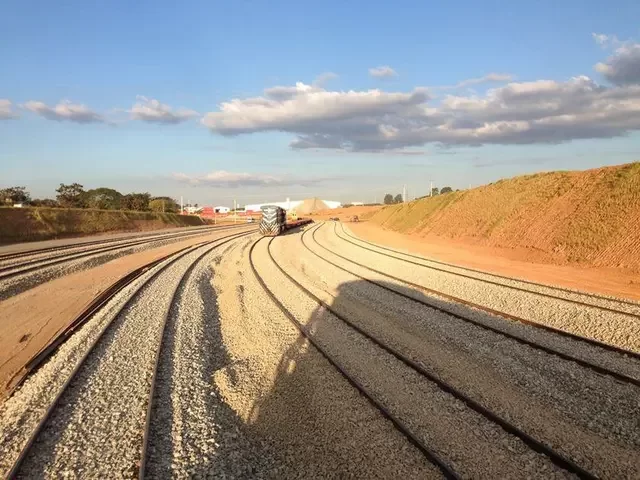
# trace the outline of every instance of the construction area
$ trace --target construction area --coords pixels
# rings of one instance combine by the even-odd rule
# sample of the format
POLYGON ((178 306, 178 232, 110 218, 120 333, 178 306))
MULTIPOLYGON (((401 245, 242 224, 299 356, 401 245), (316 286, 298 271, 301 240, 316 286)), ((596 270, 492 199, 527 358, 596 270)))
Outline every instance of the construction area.
MULTIPOLYGON (((640 478, 638 408, 640 385, 640 304, 634 293, 639 277, 632 261, 619 268, 574 262, 538 263, 499 252, 500 241, 523 242, 521 217, 528 202, 541 216, 573 201, 574 219, 587 239, 591 212, 602 212, 614 202, 632 209, 639 207, 632 186, 640 179, 637 168, 515 179, 462 194, 451 194, 383 208, 359 206, 336 208, 317 198, 303 200, 289 211, 277 205, 261 205, 256 223, 226 224, 0 246, 0 379, 3 399, 0 408, 0 471, 8 478, 504 478, 640 478), (539 183, 560 185, 546 201, 524 197, 519 206, 496 201, 517 182, 521 191, 539 188, 539 183), (608 203, 595 198, 590 208, 580 210, 582 184, 595 176, 613 192, 608 203), (487 228, 474 245, 460 243, 468 231, 466 211, 481 208, 487 228), (437 243, 437 233, 448 236, 451 244, 437 243), (624 286, 609 279, 629 279, 624 286)), ((582 254, 605 249, 600 261, 618 258, 614 248, 595 241, 578 245, 582 254)), ((619 222, 620 244, 636 246, 636 233, 619 222)), ((549 246, 573 231, 561 221, 555 225, 565 233, 544 237, 549 246)))

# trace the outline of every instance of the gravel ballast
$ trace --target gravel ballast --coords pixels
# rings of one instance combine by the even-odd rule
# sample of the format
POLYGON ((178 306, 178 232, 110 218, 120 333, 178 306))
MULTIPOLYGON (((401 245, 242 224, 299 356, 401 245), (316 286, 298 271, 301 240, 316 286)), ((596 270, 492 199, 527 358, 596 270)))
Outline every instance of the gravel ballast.
MULTIPOLYGON (((20 476, 31 478, 133 478, 138 472, 154 361, 159 353, 145 476, 152 478, 440 478, 443 474, 312 346, 268 296, 253 274, 248 255, 259 235, 249 235, 231 241, 196 260, 220 240, 190 250, 151 281, 113 323, 72 382, 23 465, 20 476), (160 338, 166 311, 167 327, 160 338)), ((497 309, 539 320, 548 317, 555 328, 573 328, 585 318, 591 333, 607 322, 604 311, 537 296, 534 292, 518 292, 441 272, 380 255, 347 242, 344 234, 316 223, 274 238, 270 249, 279 266, 338 313, 380 341, 407 356, 429 372, 600 478, 640 478, 636 452, 640 449, 639 388, 408 299, 357 277, 367 278, 475 321, 640 379, 640 361, 425 293, 331 254, 320 246, 394 276, 497 309)), ((268 239, 260 239, 253 249, 254 265, 268 287, 326 353, 463 478, 569 478, 571 474, 365 337, 316 302, 279 270, 268 255, 268 239)), ((74 335, 0 407, 0 471, 6 473, 46 409, 92 341, 131 296, 134 289, 162 267, 156 266, 121 292, 74 335)), ((220 237, 241 231, 226 230, 220 237)))
MULTIPOLYGON (((449 383, 534 436, 551 444, 567 457, 573 458, 580 464, 607 477, 625 475, 638 476, 635 454, 640 443, 636 412, 638 408, 638 388, 595 373, 574 363, 546 354, 389 292, 334 267, 302 248, 298 239, 288 238, 274 242, 274 254, 285 270, 323 300, 369 333, 412 358, 433 374, 449 383)), ((465 312, 483 321, 491 320, 485 312, 465 312)), ((354 266, 334 258, 328 259, 355 272, 354 266)), ((514 324, 522 331, 530 330, 533 338, 540 331, 522 325, 514 324)), ((306 234, 305 240, 313 250, 322 253, 306 234)), ((506 322, 495 317, 492 322, 506 322)), ((561 336, 566 345, 572 343, 561 336)), ((635 374, 640 373, 636 365, 635 374)))
MULTIPOLYGON (((269 286, 300 322, 306 325, 314 337, 340 365, 364 385, 369 392, 407 425, 414 434, 433 450, 460 475, 471 478, 520 478, 527 476, 534 478, 566 478, 569 474, 552 464, 547 457, 531 450, 518 439, 470 409, 358 333, 300 291, 281 272, 271 271, 265 280, 269 286)), ((263 241, 256 249, 256 257, 259 261, 259 270, 264 271, 270 263, 266 251, 267 242, 263 241)), ((289 239, 284 237, 276 239, 275 243, 289 239)), ((295 255, 292 250, 287 255, 295 255)))
POLYGON ((506 313, 633 351, 640 352, 640 318, 628 314, 605 311, 596 308, 583 306, 553 298, 543 297, 532 292, 519 292, 499 286, 457 276, 453 274, 408 264, 397 259, 374 253, 347 242, 336 235, 329 224, 325 224, 319 228, 317 238, 322 244, 359 263, 370 265, 376 269, 416 284, 484 306, 506 313))
MULTIPOLYGON (((151 375, 159 329, 172 292, 180 278, 189 265, 204 249, 211 248, 211 244, 190 251, 153 279, 114 322, 89 356, 68 388, 23 465, 20 473, 30 477, 82 476, 83 472, 90 472, 91 476, 104 477, 118 476, 127 477, 135 476, 141 453, 142 431, 146 410, 151 375)), ((5 446, 15 454, 6 457, 12 461, 43 412, 78 359, 86 350, 89 341, 122 305, 123 292, 79 331, 48 363, 29 379, 2 408, 3 437, 12 438, 5 446), (78 341, 77 348, 69 350, 78 341)))
MULTIPOLYGON (((226 227, 220 228, 219 227, 176 233, 159 235, 143 239, 111 242, 109 244, 75 248, 62 252, 53 252, 45 254, 39 254, 34 258, 44 257, 40 268, 0 280, 0 301, 23 292, 41 284, 72 273, 93 268, 113 260, 124 256, 178 242, 186 239, 218 233, 232 234, 235 230, 226 227), (63 254, 64 257, 56 259, 48 259, 63 254), (48 262, 62 262, 49 265, 48 262)), ((11 261, 17 264, 31 260, 30 256, 11 261)), ((15 270, 31 268, 31 264, 23 267, 18 266, 15 270)), ((236 230, 241 231, 241 227, 236 230)))
MULTIPOLYGON (((386 420, 306 341, 267 296, 253 276, 247 259, 248 243, 234 255, 224 258, 214 279, 218 300, 222 337, 229 356, 228 364, 214 374, 216 388, 250 430, 278 459, 277 466, 268 473, 271 478, 440 478, 441 474, 386 420)), ((274 273, 271 266, 256 257, 260 272, 269 276, 274 273)), ((302 297, 290 287, 286 293, 295 302, 302 297)), ((260 251, 253 252, 262 258, 260 251)))
POLYGON ((246 433, 242 422, 231 408, 225 404, 211 382, 212 374, 227 365, 229 359, 222 344, 216 296, 212 283, 219 263, 247 240, 243 239, 215 250, 205 256, 188 275, 179 290, 167 327, 158 372, 148 451, 147 476, 151 478, 250 478, 263 477, 275 464, 268 451, 246 433))

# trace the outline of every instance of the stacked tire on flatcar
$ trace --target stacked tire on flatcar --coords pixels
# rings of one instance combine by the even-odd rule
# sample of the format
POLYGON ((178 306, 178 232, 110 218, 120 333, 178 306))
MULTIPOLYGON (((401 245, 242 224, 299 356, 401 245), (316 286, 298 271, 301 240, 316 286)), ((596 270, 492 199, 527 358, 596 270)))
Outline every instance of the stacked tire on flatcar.
POLYGON ((262 206, 262 218, 259 225, 259 232, 264 236, 276 236, 284 232, 285 230, 306 224, 311 222, 311 219, 299 219, 288 223, 286 217, 286 212, 283 208, 273 205, 262 206))

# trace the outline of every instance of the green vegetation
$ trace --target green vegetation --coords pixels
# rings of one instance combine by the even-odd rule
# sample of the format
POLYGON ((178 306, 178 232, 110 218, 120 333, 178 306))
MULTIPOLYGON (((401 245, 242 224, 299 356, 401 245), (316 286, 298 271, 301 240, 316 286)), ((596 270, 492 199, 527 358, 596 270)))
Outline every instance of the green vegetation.
POLYGON ((15 204, 21 204, 36 207, 52 207, 109 210, 126 210, 144 212, 153 211, 167 213, 176 213, 180 211, 175 200, 169 197, 153 197, 148 193, 130 193, 125 195, 112 188, 102 187, 85 191, 84 186, 78 183, 62 184, 56 189, 56 199, 36 199, 32 200, 25 187, 11 187, 0 190, 0 206, 11 206, 15 204))

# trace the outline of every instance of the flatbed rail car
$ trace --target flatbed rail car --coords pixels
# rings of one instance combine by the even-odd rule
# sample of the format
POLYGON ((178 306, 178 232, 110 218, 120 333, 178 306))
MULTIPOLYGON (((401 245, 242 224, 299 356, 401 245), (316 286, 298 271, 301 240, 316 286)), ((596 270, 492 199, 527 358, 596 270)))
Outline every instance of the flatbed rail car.
POLYGON ((289 229, 313 222, 312 220, 307 218, 302 218, 291 221, 287 221, 286 212, 283 208, 273 205, 262 206, 262 218, 259 225, 259 231, 264 236, 277 236, 289 229))

